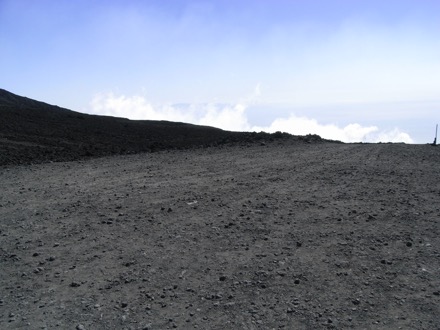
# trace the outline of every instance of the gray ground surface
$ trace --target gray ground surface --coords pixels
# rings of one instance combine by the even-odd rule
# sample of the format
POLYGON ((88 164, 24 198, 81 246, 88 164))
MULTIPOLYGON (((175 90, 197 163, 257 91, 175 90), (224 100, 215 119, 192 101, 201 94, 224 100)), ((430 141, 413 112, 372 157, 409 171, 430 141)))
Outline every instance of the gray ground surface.
POLYGON ((120 156, 83 161, 0 168, 0 329, 196 329, 440 329, 440 149, 429 146, 380 144, 372 145, 274 143, 264 145, 241 146, 120 156))

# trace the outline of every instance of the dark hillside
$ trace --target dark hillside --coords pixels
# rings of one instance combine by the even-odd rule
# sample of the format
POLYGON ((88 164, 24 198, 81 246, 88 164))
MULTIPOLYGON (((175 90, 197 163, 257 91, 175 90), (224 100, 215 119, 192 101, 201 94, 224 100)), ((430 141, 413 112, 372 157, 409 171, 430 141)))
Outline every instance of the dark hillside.
MULTIPOLYGON (((255 142, 263 139, 284 138, 294 138, 287 134, 276 134, 237 132, 231 132, 211 127, 164 121, 135 121, 119 118, 84 114, 16 95, 0 88, 0 165, 18 164, 73 160, 88 157, 145 152, 150 152, 168 149, 178 149, 238 142, 255 142)), ((302 140, 322 140, 316 136, 296 138, 302 140)))

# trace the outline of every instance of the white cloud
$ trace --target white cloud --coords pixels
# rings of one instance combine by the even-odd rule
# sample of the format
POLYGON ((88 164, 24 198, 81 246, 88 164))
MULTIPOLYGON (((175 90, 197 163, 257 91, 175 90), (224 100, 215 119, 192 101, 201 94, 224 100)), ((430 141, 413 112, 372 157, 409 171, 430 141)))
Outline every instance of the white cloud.
POLYGON ((260 85, 257 85, 253 94, 235 105, 214 103, 206 104, 176 105, 171 104, 154 106, 141 96, 117 96, 112 93, 96 95, 90 104, 91 108, 89 112, 96 114, 127 118, 137 120, 163 120, 189 123, 217 127, 225 130, 236 131, 263 131, 272 133, 278 131, 285 132, 296 135, 317 134, 323 138, 348 142, 397 142, 414 143, 410 136, 396 128, 390 131, 381 131, 377 126, 363 126, 357 123, 352 123, 342 127, 332 124, 323 124, 312 118, 296 116, 292 114, 286 118, 276 118, 269 126, 253 126, 249 123, 246 111, 249 104, 253 103, 260 94, 260 85))
POLYGON ((127 118, 135 120, 141 120, 145 119, 152 120, 165 120, 174 121, 191 122, 193 118, 191 111, 189 112, 182 112, 170 105, 163 105, 158 109, 154 107, 142 96, 134 96, 128 97, 123 95, 119 96, 115 96, 112 92, 107 94, 99 94, 94 97, 91 103, 91 112, 96 114, 127 118))
POLYGON ((245 112, 247 106, 243 103, 239 103, 235 105, 213 104, 195 104, 183 106, 173 105, 169 104, 154 106, 141 96, 133 96, 129 97, 122 95, 117 97, 112 93, 96 95, 92 100, 90 112, 96 114, 127 118, 135 120, 161 120, 192 123, 199 125, 213 126, 227 130, 238 131, 245 131, 250 129, 245 112))
POLYGON ((253 127, 252 131, 264 131, 272 133, 278 131, 285 132, 296 135, 316 134, 326 139, 337 140, 345 142, 398 142, 413 143, 413 141, 409 135, 396 128, 390 131, 379 131, 379 128, 375 126, 362 126, 356 123, 349 124, 344 127, 339 127, 334 124, 320 124, 317 120, 304 117, 298 117, 292 114, 287 118, 279 118, 274 120, 269 127, 253 127))
POLYGON ((339 127, 333 124, 320 124, 317 120, 304 117, 298 117, 292 115, 287 118, 281 118, 274 120, 270 126, 266 127, 255 127, 254 130, 260 130, 270 132, 280 131, 298 135, 317 134, 324 138, 329 139, 338 140, 346 142, 357 142, 361 141, 369 134, 378 130, 378 128, 374 126, 368 127, 363 127, 358 124, 350 124, 342 128, 339 127))
POLYGON ((207 106, 206 113, 200 118, 196 118, 192 123, 203 125, 212 126, 228 130, 235 131, 248 131, 250 128, 245 114, 246 106, 243 104, 239 104, 232 106, 227 106, 217 107, 211 104, 207 106))
POLYGON ((379 132, 370 137, 370 142, 392 142, 396 143, 400 142, 409 143, 414 143, 413 139, 411 138, 409 134, 403 132, 396 128, 392 129, 394 130, 379 132))

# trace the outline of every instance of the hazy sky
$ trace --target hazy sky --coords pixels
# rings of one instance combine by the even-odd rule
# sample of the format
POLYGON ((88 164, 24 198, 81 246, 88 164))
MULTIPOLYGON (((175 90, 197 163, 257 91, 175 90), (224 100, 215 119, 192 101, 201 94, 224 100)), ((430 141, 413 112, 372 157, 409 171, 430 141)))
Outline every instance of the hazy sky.
POLYGON ((324 137, 347 141, 399 141, 420 143, 433 142, 436 123, 440 121, 440 0, 137 0, 0 0, 0 87, 14 93, 83 112, 114 115, 135 119, 161 119, 209 125, 231 130, 284 131, 294 134, 316 133, 324 137))

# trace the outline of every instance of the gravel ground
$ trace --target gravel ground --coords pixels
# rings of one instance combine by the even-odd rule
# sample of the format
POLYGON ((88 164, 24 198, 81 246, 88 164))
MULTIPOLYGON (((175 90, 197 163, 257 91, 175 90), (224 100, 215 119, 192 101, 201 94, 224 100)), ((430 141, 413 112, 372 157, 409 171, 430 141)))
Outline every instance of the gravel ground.
POLYGON ((270 143, 139 154, 68 162, 0 167, 0 329, 364 329, 440 329, 440 149, 426 145, 302 143, 285 141, 275 141, 270 143))

